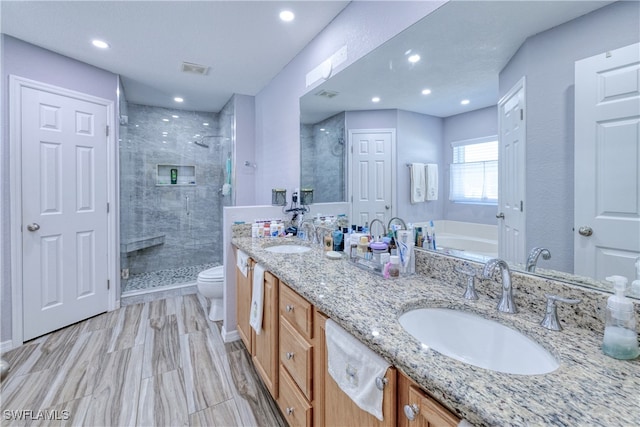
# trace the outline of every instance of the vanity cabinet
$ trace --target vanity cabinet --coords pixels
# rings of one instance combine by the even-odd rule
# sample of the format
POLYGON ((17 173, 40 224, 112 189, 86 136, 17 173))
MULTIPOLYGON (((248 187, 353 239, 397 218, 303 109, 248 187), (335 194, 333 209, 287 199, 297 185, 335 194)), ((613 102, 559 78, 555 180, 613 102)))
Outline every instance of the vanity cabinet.
POLYGON ((418 385, 403 374, 398 374, 398 400, 397 427, 453 427, 459 425, 460 419, 434 399, 420 389, 418 385))
MULTIPOLYGON (((256 334, 251 328, 253 347, 253 359, 254 365, 274 399, 278 398, 279 367, 278 358, 279 331, 278 312, 278 286, 279 282, 278 278, 265 270, 264 277, 264 299, 262 329, 260 334, 256 334)), ((248 300, 250 305, 251 299, 248 300)))
POLYGON ((316 311, 314 319, 315 333, 317 340, 314 349, 315 360, 318 361, 314 374, 317 408, 314 407, 315 411, 314 421, 316 426, 363 426, 390 427, 396 425, 396 405, 397 371, 393 366, 388 369, 385 376, 387 382, 384 388, 383 407, 383 422, 357 406, 348 395, 343 392, 328 372, 328 368, 325 334, 325 326, 327 318, 324 314, 316 311))
POLYGON ((236 267, 236 305, 237 327, 238 333, 250 354, 254 354, 252 343, 252 329, 249 323, 250 315, 250 310, 252 294, 252 274, 254 262, 250 257, 247 262, 248 266, 247 271, 247 277, 244 276, 238 267, 236 267))
POLYGON ((313 306, 281 281, 279 300, 280 334, 279 355, 281 392, 277 402, 290 426, 312 426, 315 407, 313 387, 314 381, 313 369, 314 365, 313 318, 313 306))

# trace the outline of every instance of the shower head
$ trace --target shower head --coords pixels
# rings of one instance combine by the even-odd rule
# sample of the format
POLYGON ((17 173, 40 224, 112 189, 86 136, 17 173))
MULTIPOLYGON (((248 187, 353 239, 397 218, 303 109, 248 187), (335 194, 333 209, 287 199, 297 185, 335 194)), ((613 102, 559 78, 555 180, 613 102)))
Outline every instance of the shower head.
POLYGON ((201 141, 196 141, 198 140, 194 141, 194 144, 198 145, 202 147, 209 148, 209 145, 205 144, 201 141))
POLYGON ((208 145, 203 142, 205 138, 223 138, 223 136, 221 135, 203 135, 199 141, 198 140, 194 141, 195 144, 206 148, 209 148, 209 145, 208 145))

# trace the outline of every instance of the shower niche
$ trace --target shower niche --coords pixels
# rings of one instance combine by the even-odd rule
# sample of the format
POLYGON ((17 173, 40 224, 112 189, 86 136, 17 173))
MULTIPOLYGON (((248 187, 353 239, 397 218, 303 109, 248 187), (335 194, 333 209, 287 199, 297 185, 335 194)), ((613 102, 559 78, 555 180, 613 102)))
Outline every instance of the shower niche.
POLYGON ((195 165, 158 164, 156 170, 156 186, 196 186, 196 169, 195 165))

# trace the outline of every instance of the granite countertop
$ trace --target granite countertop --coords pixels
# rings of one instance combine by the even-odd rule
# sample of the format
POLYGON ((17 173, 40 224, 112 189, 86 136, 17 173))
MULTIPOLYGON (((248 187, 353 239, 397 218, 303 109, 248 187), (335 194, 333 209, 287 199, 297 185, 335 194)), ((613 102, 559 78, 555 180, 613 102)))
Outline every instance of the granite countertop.
POLYGON ((602 333, 570 324, 561 332, 550 331, 538 325, 543 315, 522 310, 514 315, 496 312, 495 302, 481 293, 479 301, 468 301, 460 297, 464 291, 464 280, 447 283, 416 274, 395 280, 387 280, 351 265, 346 259, 334 260, 326 258, 320 246, 314 246, 311 251, 301 254, 276 254, 263 250, 267 246, 290 243, 305 244, 293 239, 253 239, 249 237, 234 237, 231 243, 245 252, 340 325, 411 378, 457 415, 475 425, 588 425, 617 426, 640 425, 640 360, 620 361, 605 356, 600 349, 602 333), (527 335, 551 352, 560 362, 560 367, 550 374, 526 376, 500 373, 468 365, 425 347, 399 325, 398 318, 404 312, 417 307, 445 307, 466 310, 500 322, 527 335))

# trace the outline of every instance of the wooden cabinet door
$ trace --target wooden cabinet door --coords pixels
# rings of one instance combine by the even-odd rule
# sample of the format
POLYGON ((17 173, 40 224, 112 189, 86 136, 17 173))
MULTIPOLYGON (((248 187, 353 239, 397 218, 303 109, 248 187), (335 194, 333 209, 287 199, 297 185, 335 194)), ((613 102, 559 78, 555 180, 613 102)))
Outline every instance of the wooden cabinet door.
POLYGON ((453 427, 459 425, 460 419, 443 406, 420 389, 412 380, 401 374, 398 374, 398 427, 453 427))
POLYGON ((396 369, 390 366, 385 376, 388 381, 384 388, 383 407, 383 421, 379 421, 376 417, 361 409, 344 393, 330 375, 327 369, 327 356, 325 336, 325 325, 327 317, 317 312, 314 321, 316 326, 314 350, 314 359, 318 362, 314 371, 314 380, 315 386, 314 391, 316 398, 314 405, 314 425, 356 427, 360 426, 391 427, 396 425, 396 369))
POLYGON ((252 274, 253 260, 249 257, 248 262, 247 277, 244 276, 238 267, 236 267, 236 304, 237 326, 238 332, 248 351, 253 355, 254 353, 252 346, 252 330, 249 323, 250 315, 250 310, 252 294, 252 274))
POLYGON ((257 371, 262 378, 271 394, 274 399, 278 398, 279 365, 278 350, 279 337, 278 294, 278 279, 270 273, 265 271, 264 276, 264 301, 262 331, 258 336, 252 329, 253 335, 253 340, 255 353, 253 359, 257 371))

